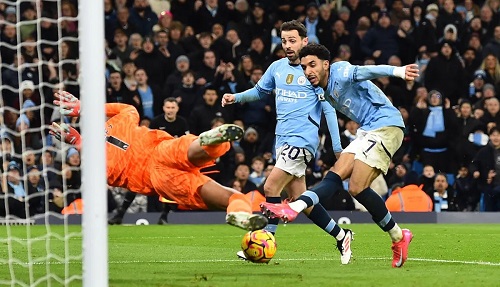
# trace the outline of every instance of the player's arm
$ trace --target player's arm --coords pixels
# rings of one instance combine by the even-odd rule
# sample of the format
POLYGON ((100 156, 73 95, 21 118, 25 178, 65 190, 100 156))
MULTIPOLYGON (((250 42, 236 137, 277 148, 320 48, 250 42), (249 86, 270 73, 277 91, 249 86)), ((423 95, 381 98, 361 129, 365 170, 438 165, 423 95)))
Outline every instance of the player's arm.
POLYGON ((349 71, 351 75, 351 79, 356 82, 375 79, 381 77, 396 77, 401 78, 408 81, 412 81, 419 76, 418 71, 418 65, 414 64, 410 64, 408 65, 399 67, 395 66, 387 65, 376 65, 358 66, 354 66, 346 67, 347 71, 349 71))
POLYGON ((265 72, 259 81, 254 87, 242 92, 234 94, 224 94, 222 98, 222 106, 229 105, 235 103, 242 103, 256 101, 262 99, 267 95, 271 94, 272 90, 275 88, 274 69, 275 63, 273 63, 265 72))
POLYGON ((324 101, 321 102, 321 103, 323 111, 324 112, 328 127, 328 129, 332 139, 332 142, 333 150, 337 158, 343 150, 341 145, 339 128, 336 111, 328 102, 324 101))
POLYGON ((131 105, 119 103, 107 103, 106 105, 105 103, 105 108, 106 116, 108 117, 112 117, 121 113, 127 113, 133 116, 137 117, 137 121, 138 123, 140 117, 135 107, 131 105))

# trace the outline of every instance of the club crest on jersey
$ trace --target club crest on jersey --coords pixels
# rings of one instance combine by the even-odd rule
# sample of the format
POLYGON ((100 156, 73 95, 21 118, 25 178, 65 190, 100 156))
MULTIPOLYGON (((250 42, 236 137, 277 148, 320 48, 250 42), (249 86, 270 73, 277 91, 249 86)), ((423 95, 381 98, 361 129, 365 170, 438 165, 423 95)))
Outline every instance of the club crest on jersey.
POLYGON ((293 74, 288 74, 286 78, 286 82, 287 84, 291 84, 293 80, 294 76, 293 74))
POLYGON ((299 76, 297 80, 297 83, 300 85, 304 85, 306 82, 306 77, 304 76, 299 76))

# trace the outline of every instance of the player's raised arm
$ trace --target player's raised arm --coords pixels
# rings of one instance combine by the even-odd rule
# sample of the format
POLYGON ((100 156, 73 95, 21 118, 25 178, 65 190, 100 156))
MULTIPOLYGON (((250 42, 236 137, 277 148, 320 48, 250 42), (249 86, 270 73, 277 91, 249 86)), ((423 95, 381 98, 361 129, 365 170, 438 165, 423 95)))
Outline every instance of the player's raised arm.
POLYGON ((399 67, 395 66, 387 65, 378 65, 356 66, 352 66, 352 80, 357 81, 372 80, 381 77, 398 77, 408 81, 414 81, 419 75, 418 65, 414 64, 410 64, 408 65, 399 67))
POLYGON ((267 95, 271 94, 272 90, 275 89, 274 68, 274 62, 268 68, 258 82, 254 87, 242 92, 234 94, 224 94, 221 101, 222 106, 229 105, 235 103, 240 103, 256 101, 261 99, 267 95))

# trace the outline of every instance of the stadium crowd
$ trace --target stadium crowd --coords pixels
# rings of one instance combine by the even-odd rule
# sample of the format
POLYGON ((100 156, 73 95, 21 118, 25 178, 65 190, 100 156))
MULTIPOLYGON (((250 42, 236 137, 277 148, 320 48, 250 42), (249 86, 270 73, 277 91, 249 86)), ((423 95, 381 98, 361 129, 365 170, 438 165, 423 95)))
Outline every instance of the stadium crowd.
MULTIPOLYGON (((275 102, 273 96, 254 102, 222 107, 219 100, 223 94, 240 92, 254 86, 271 63, 285 56, 281 43, 279 27, 284 21, 299 19, 307 27, 309 42, 325 44, 334 56, 333 61, 347 61, 357 65, 386 64, 398 66, 414 63, 419 64, 420 76, 414 83, 396 78, 382 78, 374 81, 400 111, 406 123, 404 143, 393 158, 388 174, 378 179, 374 188, 384 197, 401 195, 415 187, 426 194, 420 200, 430 203, 428 211, 500 211, 500 103, 497 94, 500 88, 500 0, 477 1, 359 0, 344 0, 338 9, 334 1, 318 0, 233 1, 195 0, 150 1, 146 0, 104 0, 105 13, 106 69, 107 88, 103 93, 107 102, 127 103, 136 107, 141 116, 141 125, 164 130, 175 136, 200 133, 222 123, 236 123, 245 129, 243 140, 233 143, 231 150, 206 171, 218 182, 246 193, 261 189, 274 163, 275 102)), ((52 105, 54 91, 63 89, 79 97, 77 0, 22 2, 13 7, 0 2, 0 37, 2 112, 2 191, 13 196, 0 198, 0 216, 5 216, 7 205, 11 214, 24 217, 49 210, 63 213, 65 205, 79 198, 81 181, 79 152, 71 147, 61 155, 57 143, 48 133, 49 123, 62 121, 78 126, 78 119, 65 117, 52 105), (25 208, 25 197, 30 207, 25 208)), ((321 145, 315 160, 311 162, 306 174, 308 187, 316 184, 335 160, 327 127, 323 120, 320 131, 321 145)), ((345 191, 322 203, 329 209, 344 210, 361 209, 345 191)), ((356 137, 357 123, 339 114, 342 145, 346 145, 356 137)), ((157 211, 161 209, 157 198, 148 198, 146 208, 144 198, 136 197, 143 210, 157 211)), ((108 194, 111 212, 120 201, 122 190, 113 187, 108 194)))

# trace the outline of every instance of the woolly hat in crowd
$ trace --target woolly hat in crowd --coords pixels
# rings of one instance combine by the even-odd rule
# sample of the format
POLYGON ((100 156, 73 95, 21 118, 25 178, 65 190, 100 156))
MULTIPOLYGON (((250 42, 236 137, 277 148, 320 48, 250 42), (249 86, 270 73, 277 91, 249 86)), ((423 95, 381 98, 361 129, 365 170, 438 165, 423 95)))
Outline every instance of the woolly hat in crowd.
POLYGON ((67 158, 68 160, 72 155, 79 154, 78 150, 76 148, 72 147, 68 150, 67 155, 66 159, 67 158))

